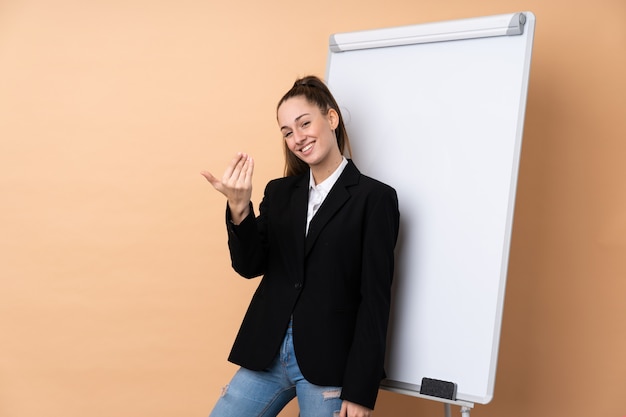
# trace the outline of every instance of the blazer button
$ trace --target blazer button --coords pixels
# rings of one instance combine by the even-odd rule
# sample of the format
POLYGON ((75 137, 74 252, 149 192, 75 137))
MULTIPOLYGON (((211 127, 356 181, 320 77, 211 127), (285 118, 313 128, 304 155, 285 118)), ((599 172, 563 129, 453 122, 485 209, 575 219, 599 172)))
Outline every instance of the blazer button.
POLYGON ((296 283, 294 286, 296 290, 298 290, 302 288, 302 283, 296 283))

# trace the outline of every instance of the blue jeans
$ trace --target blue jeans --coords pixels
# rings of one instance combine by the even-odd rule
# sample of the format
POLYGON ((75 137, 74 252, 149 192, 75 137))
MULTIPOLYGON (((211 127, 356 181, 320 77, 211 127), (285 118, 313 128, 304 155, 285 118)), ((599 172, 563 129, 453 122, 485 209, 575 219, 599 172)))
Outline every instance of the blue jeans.
POLYGON ((209 417, 275 417, 293 398, 297 396, 300 413, 300 417, 338 417, 340 412, 342 403, 340 397, 341 387, 324 387, 311 384, 303 378, 296 360, 293 345, 292 329, 290 324, 279 353, 269 369, 262 371, 253 371, 243 368, 238 370, 228 386, 224 387, 223 392, 209 417))

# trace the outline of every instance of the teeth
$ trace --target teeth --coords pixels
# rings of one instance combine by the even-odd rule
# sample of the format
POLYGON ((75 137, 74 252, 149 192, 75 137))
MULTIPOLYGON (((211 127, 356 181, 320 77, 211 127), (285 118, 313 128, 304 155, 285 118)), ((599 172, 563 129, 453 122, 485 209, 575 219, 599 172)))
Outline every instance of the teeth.
POLYGON ((301 149, 301 152, 305 152, 312 148, 313 144, 310 144, 301 149))

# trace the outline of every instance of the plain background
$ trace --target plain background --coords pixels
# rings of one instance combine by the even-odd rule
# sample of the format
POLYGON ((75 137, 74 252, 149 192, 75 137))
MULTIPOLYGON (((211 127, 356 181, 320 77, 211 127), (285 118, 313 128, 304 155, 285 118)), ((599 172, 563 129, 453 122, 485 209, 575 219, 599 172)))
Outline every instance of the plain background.
MULTIPOLYGON (((471 410, 473 416, 626 416, 626 13, 624 0, 483 0, 371 0, 267 1, 125 0, 1 0, 0 11, 0 417, 81 417, 206 416, 236 368, 225 360, 250 297, 258 282, 241 279, 230 268, 223 221, 225 201, 198 173, 204 168, 220 175, 236 151, 247 151, 256 158, 253 201, 258 204, 266 181, 283 174, 281 138, 275 120, 275 103, 299 75, 325 74, 329 34, 334 33, 531 10, 537 19, 502 332, 494 401, 471 410)), ((440 403, 381 391, 376 416, 432 416, 444 413, 440 403)), ((292 403, 280 416, 295 417, 298 409, 292 403)))

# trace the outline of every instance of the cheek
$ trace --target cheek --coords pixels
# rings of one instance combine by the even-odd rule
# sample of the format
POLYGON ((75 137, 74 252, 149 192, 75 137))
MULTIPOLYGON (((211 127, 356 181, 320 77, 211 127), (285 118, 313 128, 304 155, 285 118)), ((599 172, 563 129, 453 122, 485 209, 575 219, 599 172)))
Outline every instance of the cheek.
POLYGON ((295 143, 294 142, 292 139, 282 139, 284 140, 284 144, 286 147, 288 149, 292 151, 293 151, 295 143))
POLYGON ((295 151, 295 142, 294 140, 286 139, 284 141, 284 145, 287 149, 290 152, 298 157, 299 157, 297 153, 295 151))

